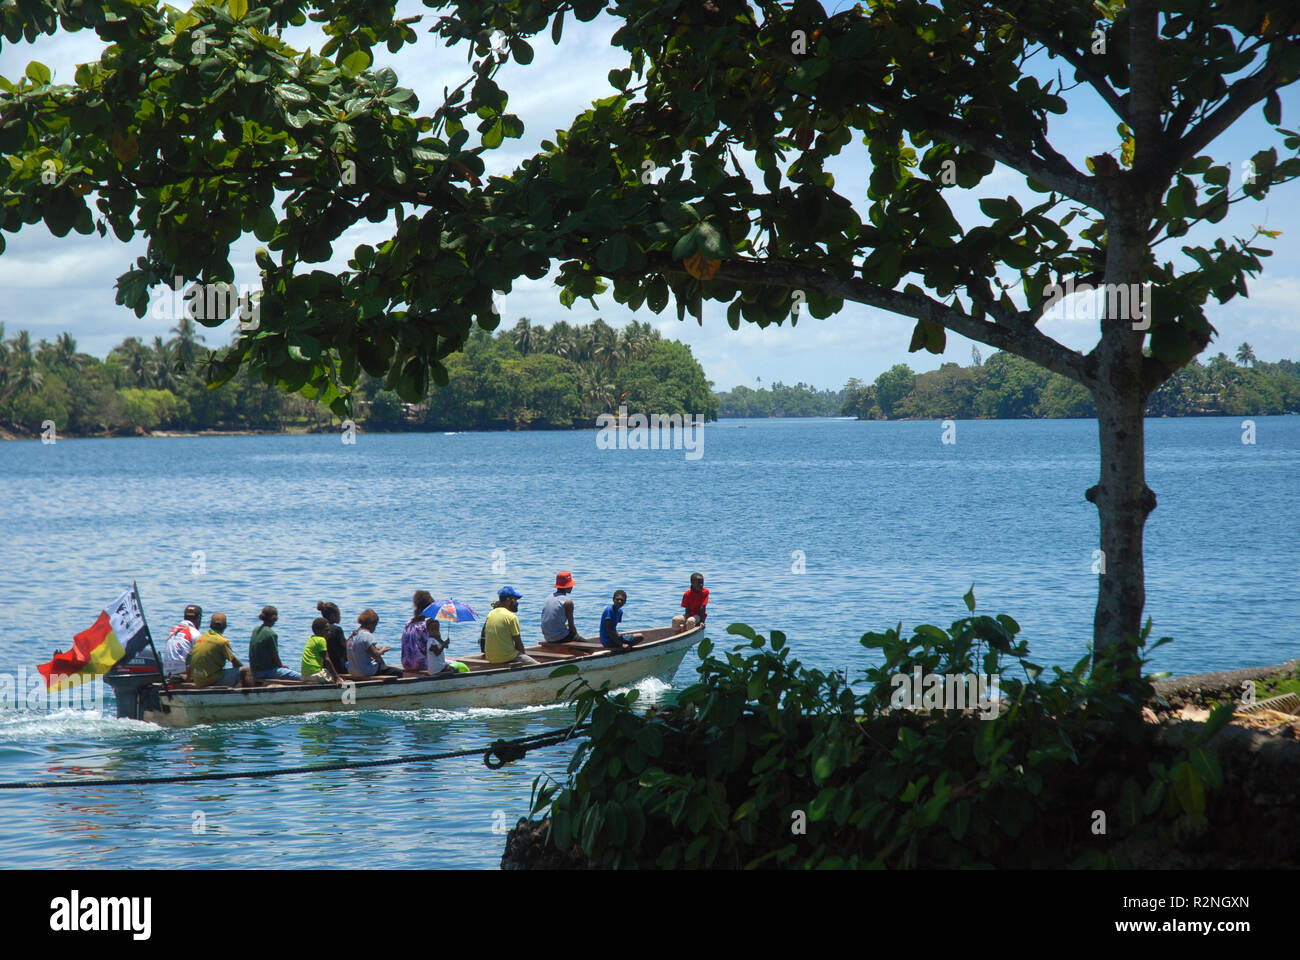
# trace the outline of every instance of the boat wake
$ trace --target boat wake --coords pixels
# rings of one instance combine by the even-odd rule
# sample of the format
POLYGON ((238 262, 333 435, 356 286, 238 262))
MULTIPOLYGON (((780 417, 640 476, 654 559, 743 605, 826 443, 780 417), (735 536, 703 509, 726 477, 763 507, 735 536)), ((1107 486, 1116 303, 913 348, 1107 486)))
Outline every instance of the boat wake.
POLYGON ((166 732, 156 724, 129 719, 118 718, 110 713, 77 709, 66 709, 50 712, 0 710, 0 743, 43 741, 67 741, 71 739, 97 739, 114 740, 155 737, 166 732))

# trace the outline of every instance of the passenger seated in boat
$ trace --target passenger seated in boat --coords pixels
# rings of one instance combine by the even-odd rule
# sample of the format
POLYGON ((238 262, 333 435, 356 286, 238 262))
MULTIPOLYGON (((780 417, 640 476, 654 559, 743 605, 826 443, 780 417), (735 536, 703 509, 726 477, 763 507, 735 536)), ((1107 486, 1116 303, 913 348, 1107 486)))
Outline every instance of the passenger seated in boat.
POLYGON ((450 640, 444 640, 440 637, 429 636, 425 668, 429 674, 438 674, 449 671, 458 673, 458 668, 449 664, 446 658, 446 652, 450 640))
POLYGON ((679 632, 685 629, 692 629, 698 625, 704 624, 707 614, 707 607, 709 592, 703 585, 704 579, 701 573, 696 572, 690 576, 690 588, 684 594, 680 605, 685 609, 685 614, 675 616, 672 621, 674 629, 679 632))
POLYGON ((431 655, 431 644, 439 644, 439 650, 445 650, 446 644, 442 642, 439 625, 436 620, 425 616, 423 612, 434 603, 433 599, 429 591, 419 590, 413 595, 414 613, 404 628, 401 641, 401 658, 403 670, 410 672, 417 672, 425 669, 431 655))
POLYGON ((499 605, 489 613, 484 626, 485 645, 484 654, 488 662, 497 665, 533 664, 538 662, 526 654, 521 638, 519 622, 516 613, 521 595, 510 586, 505 586, 498 591, 499 605))
POLYGON ((327 645, 327 657, 336 676, 341 678, 348 675, 348 659, 346 638, 340 625, 341 614, 338 606, 332 602, 318 601, 317 609, 328 623, 324 634, 327 645))
POLYGON ((242 664, 234 654, 229 641, 223 634, 227 626, 227 617, 220 612, 211 614, 208 631, 195 643, 190 660, 190 673, 196 687, 205 687, 219 685, 249 687, 256 686, 256 682, 249 667, 242 664), (233 665, 229 669, 224 666, 227 660, 233 665))
POLYGON ((269 605, 264 607, 259 615, 261 622, 252 633, 249 646, 249 665, 256 680, 302 680, 301 675, 283 665, 278 652, 278 635, 273 627, 278 620, 278 609, 269 605))
POLYGON ((185 607, 182 620, 170 630, 166 641, 164 653, 164 672, 168 679, 183 680, 189 669, 189 660, 195 642, 202 636, 201 623, 202 608, 195 604, 185 607))
POLYGON ((633 644, 644 639, 642 634, 623 635, 619 633, 617 628, 623 616, 623 607, 626 603, 627 597, 626 592, 621 589, 614 591, 611 605, 606 607, 601 617, 599 634, 601 645, 617 650, 631 649, 633 644))
POLYGON ((313 683, 331 683, 340 684, 341 680, 332 667, 328 654, 328 643, 324 635, 330 624, 324 617, 316 617, 312 625, 313 634, 308 640, 302 655, 301 672, 304 679, 313 683))
POLYGON ((557 574, 554 593, 544 601, 541 617, 541 625, 544 644, 557 644, 581 640, 574 623, 574 610, 573 601, 569 596, 575 584, 570 572, 564 571, 557 574))
POLYGON ((356 679, 366 679, 377 676, 402 676, 400 667, 385 665, 381 656, 391 648, 376 644, 373 632, 379 621, 377 613, 372 609, 367 608, 358 616, 357 621, 359 625, 348 638, 347 645, 350 676, 356 679))

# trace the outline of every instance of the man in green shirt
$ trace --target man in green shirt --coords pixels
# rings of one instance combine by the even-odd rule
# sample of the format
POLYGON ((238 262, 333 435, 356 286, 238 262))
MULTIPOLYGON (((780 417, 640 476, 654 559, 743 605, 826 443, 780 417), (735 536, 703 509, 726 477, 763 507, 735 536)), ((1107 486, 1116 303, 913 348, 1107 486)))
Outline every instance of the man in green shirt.
POLYGON ((536 660, 527 655, 521 639, 519 622, 517 617, 518 599, 522 596, 510 586, 505 586, 498 592, 499 604, 489 613, 484 626, 484 647, 485 659, 490 663, 500 665, 513 665, 535 664, 536 660))
POLYGON ((264 607, 259 616, 261 623, 253 632, 251 636, 249 650, 250 667, 256 679, 301 680, 303 676, 283 665, 278 654, 278 635, 272 628, 279 618, 277 608, 268 605, 264 607))
POLYGON ((216 685, 255 687, 256 682, 250 669, 241 663, 233 653, 229 641, 223 634, 227 626, 227 617, 222 613, 212 613, 209 623, 209 630, 195 643, 190 660, 190 673, 195 686, 204 687, 216 685), (234 665, 228 669, 224 666, 227 660, 234 665))

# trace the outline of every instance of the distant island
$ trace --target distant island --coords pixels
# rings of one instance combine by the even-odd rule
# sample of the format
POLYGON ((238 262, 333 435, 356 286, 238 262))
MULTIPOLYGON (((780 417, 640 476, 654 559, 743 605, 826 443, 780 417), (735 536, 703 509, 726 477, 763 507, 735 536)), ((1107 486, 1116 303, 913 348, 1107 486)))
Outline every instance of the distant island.
MULTIPOLYGON (((446 358, 450 382, 444 387, 431 386, 421 403, 406 403, 380 381, 362 375, 354 400, 354 421, 368 432, 554 429, 592 429, 599 414, 614 411, 626 399, 629 412, 693 415, 707 419, 847 416, 862 419, 1094 418, 1093 398, 1083 387, 1013 355, 997 352, 984 361, 975 350, 970 367, 946 362, 938 370, 918 374, 900 363, 868 383, 854 377, 839 391, 781 383, 716 392, 687 345, 664 338, 647 323, 634 322, 619 331, 600 320, 577 326, 560 321, 547 328, 523 318, 513 328, 492 333, 476 327, 463 350, 446 358)), ((256 372, 243 367, 231 382, 210 390, 202 373, 212 355, 194 322, 183 317, 172 330, 171 340, 127 338, 102 360, 79 351, 70 335, 34 342, 26 329, 7 339, 0 324, 0 438, 36 437, 52 423, 57 436, 96 436, 338 431, 341 420, 321 404, 262 381, 256 372)), ((1265 415, 1300 412, 1300 363, 1258 363, 1249 344, 1241 344, 1234 360, 1223 354, 1181 370, 1152 395, 1147 411, 1150 416, 1265 415)))
MULTIPOLYGON (((869 384, 852 378, 845 388, 841 415, 867 419, 965 419, 1094 418, 1097 412, 1091 394, 1079 384, 1014 355, 998 352, 983 361, 975 348, 970 367, 946 362, 938 370, 916 374, 905 364, 897 364, 869 384)), ((1194 361, 1163 384, 1149 398, 1146 415, 1156 417, 1213 416, 1258 416, 1300 412, 1300 364, 1286 359, 1273 363, 1258 363, 1249 344, 1244 342, 1236 352, 1236 362, 1221 352, 1204 364, 1194 361)))

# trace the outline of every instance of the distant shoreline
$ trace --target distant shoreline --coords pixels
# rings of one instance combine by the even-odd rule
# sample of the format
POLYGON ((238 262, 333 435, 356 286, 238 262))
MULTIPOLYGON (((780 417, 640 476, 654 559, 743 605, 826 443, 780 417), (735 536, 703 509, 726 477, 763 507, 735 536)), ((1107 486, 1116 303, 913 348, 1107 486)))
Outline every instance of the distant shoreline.
MULTIPOLYGON (((96 433, 90 434, 58 433, 55 439, 174 439, 216 437, 338 435, 338 426, 329 429, 293 427, 279 430, 259 430, 249 429, 186 431, 162 430, 128 433, 96 433)), ((520 430, 505 427, 498 429, 462 429, 454 430, 432 429, 392 430, 366 429, 359 424, 356 432, 372 435, 392 435, 409 434, 426 435, 470 433, 529 433, 574 432, 598 429, 594 424, 564 428, 552 427, 520 430)), ((861 419, 849 416, 816 415, 803 417, 720 417, 711 423, 720 424, 728 421, 751 420, 780 421, 803 420, 831 420, 859 422, 944 422, 942 418, 934 417, 874 418, 861 419)), ((1203 413, 1147 415, 1145 420, 1184 419, 1190 420, 1214 418, 1235 419, 1246 417, 1297 416, 1295 412, 1276 414, 1229 414, 1218 412, 1203 413)), ((1026 417, 1020 418, 967 417, 950 419, 966 422, 1001 420, 1008 422, 1031 422, 1081 420, 1095 421, 1096 417, 1026 417)), ((39 433, 27 435, 14 432, 12 428, 0 426, 0 441, 40 441, 39 433)))

